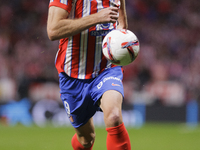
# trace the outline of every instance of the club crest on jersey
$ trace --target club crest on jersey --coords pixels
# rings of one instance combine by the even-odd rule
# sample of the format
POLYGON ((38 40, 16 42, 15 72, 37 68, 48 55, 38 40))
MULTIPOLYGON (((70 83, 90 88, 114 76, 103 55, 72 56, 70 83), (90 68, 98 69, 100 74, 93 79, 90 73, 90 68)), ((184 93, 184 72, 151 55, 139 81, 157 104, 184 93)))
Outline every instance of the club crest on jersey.
POLYGON ((104 29, 109 29, 110 25, 110 23, 106 23, 104 24, 100 24, 100 26, 104 29))

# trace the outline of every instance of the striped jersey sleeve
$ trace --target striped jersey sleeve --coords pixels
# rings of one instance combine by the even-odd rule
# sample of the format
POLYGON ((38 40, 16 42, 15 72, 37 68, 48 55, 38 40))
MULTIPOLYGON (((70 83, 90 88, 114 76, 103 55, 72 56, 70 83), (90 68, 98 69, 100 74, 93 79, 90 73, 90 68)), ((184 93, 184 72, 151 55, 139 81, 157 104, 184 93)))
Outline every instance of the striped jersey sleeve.
POLYGON ((67 13, 70 13, 72 6, 72 4, 73 0, 50 0, 49 7, 54 6, 55 6, 65 9, 67 11, 69 12, 67 13))

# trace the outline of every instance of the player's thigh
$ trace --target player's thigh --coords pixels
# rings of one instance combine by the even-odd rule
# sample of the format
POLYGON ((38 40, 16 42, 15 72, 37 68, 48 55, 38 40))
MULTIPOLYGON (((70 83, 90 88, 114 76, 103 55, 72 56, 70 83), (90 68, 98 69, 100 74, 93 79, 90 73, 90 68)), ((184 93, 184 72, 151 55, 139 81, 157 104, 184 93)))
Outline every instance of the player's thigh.
POLYGON ((95 138, 95 130, 93 122, 93 118, 90 118, 86 124, 80 127, 76 128, 75 129, 75 130, 77 134, 78 140, 81 142, 85 142, 85 143, 93 141, 95 138))
POLYGON ((123 99, 123 97, 121 93, 115 90, 109 90, 107 91, 103 94, 101 99, 100 100, 100 106, 102 110, 107 112, 108 111, 110 110, 111 112, 111 108, 117 108, 121 110, 122 103, 123 99))
POLYGON ((105 123, 107 127, 110 126, 112 126, 120 124, 122 121, 122 114, 121 109, 122 105, 123 97, 121 93, 115 90, 108 90, 103 94, 101 99, 100 100, 100 108, 103 110, 105 123))

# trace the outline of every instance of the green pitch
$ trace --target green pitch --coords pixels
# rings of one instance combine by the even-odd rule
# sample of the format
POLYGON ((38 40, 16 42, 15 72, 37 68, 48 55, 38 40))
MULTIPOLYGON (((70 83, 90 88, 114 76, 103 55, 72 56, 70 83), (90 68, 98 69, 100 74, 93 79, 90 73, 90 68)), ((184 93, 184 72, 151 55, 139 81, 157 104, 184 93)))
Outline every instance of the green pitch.
MULTIPOLYGON (((132 150, 200 150, 200 127, 192 128, 187 127, 182 124, 149 124, 149 123, 142 127, 138 129, 134 128, 127 128, 130 136, 132 146, 132 150)), ((24 127, 19 125, 14 127, 7 127, 0 125, 0 150, 72 150, 71 145, 71 138, 74 133, 74 129, 71 127, 64 127, 60 128, 48 127, 43 128, 37 127, 24 127)), ((96 139, 95 144, 93 150, 106 150, 106 131, 102 128, 96 128, 96 139)))

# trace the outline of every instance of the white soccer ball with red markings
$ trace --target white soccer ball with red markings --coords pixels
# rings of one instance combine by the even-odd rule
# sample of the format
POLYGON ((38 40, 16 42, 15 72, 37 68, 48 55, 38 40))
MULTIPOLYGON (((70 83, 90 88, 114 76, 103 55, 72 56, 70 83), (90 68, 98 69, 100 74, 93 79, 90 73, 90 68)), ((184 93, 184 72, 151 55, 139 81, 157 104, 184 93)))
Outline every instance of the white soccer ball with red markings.
POLYGON ((102 46, 102 50, 104 55, 111 63, 119 66, 123 66, 127 65, 131 63, 135 60, 138 55, 140 47, 139 48, 139 43, 138 39, 134 33, 132 31, 124 29, 115 29, 117 30, 113 30, 106 35, 103 40, 102 46))

